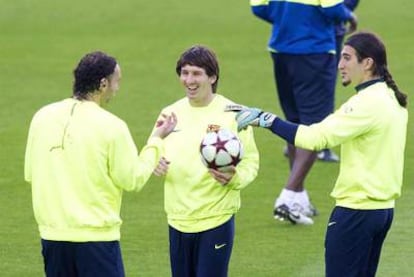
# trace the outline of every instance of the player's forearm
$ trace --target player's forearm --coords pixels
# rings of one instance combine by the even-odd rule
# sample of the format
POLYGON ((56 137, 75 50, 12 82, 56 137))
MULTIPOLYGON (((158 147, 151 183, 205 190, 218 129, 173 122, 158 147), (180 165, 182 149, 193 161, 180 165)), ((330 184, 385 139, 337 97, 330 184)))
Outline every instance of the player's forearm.
POLYGON ((299 125, 294 123, 289 122, 276 117, 269 129, 275 134, 287 141, 288 143, 293 144, 294 144, 295 139, 297 131, 299 125))

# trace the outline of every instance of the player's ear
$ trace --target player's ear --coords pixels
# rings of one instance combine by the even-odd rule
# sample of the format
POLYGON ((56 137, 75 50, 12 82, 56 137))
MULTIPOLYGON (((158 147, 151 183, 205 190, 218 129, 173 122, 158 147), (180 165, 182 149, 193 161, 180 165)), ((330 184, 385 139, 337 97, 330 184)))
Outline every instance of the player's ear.
POLYGON ((100 85, 99 90, 105 89, 108 85, 108 79, 106 78, 102 78, 100 81, 100 85))
POLYGON ((363 62, 364 62, 364 67, 368 70, 373 70, 374 68, 374 60, 370 57, 366 57, 368 58, 365 58, 363 62))
POLYGON ((210 82, 212 85, 217 82, 217 76, 215 75, 209 77, 210 82))

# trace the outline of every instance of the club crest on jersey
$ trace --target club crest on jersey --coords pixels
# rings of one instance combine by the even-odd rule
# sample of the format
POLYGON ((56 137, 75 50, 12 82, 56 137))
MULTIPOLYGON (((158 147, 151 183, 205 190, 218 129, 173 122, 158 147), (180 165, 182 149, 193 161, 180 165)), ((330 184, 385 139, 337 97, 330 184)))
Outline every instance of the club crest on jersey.
POLYGON ((220 125, 212 124, 208 124, 206 132, 215 132, 219 130, 221 128, 220 125))

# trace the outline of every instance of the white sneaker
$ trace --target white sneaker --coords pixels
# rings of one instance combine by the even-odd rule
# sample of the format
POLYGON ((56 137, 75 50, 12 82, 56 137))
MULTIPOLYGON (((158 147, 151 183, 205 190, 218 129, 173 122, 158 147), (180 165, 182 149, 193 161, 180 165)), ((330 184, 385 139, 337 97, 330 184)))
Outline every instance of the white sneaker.
POLYGON ((330 149, 325 149, 318 152, 317 157, 318 160, 325 162, 339 162, 340 160, 340 159, 337 154, 336 154, 330 149))
POLYGON ((307 216, 309 217, 313 217, 319 215, 319 211, 311 204, 313 203, 308 203, 308 205, 304 207, 302 207, 302 213, 307 216))
POLYGON ((314 223, 312 219, 301 212, 304 209, 299 204, 295 203, 292 207, 293 208, 289 208, 287 205, 283 204, 274 208, 274 218, 279 220, 282 221, 289 221, 293 224, 296 224, 311 225, 314 223))

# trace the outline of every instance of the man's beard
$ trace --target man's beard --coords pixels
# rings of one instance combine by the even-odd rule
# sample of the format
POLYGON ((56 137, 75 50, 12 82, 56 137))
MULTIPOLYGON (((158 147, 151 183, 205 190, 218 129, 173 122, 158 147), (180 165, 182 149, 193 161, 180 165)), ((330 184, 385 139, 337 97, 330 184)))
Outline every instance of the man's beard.
POLYGON ((351 80, 344 80, 346 81, 342 81, 342 85, 345 87, 349 85, 350 83, 351 85, 351 80))

